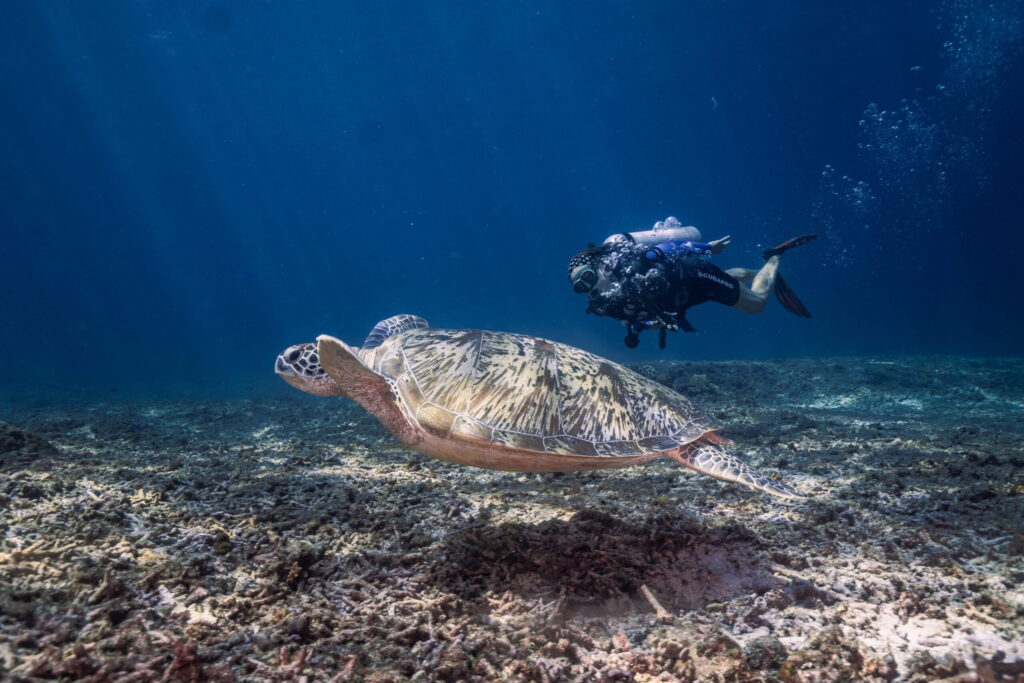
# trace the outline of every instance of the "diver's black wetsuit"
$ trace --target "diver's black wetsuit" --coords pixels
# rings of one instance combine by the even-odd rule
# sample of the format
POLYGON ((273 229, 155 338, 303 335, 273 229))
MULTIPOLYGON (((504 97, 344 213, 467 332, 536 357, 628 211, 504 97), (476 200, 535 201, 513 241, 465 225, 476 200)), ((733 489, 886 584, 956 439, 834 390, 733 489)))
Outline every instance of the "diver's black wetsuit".
POLYGON ((685 310, 710 300, 733 306, 740 298, 740 286, 738 281, 696 252, 665 256, 660 250, 629 242, 603 244, 598 250, 597 261, 604 273, 604 283, 590 291, 590 300, 587 312, 631 323, 659 322, 671 326, 678 325, 685 330, 693 330, 685 320, 685 310))

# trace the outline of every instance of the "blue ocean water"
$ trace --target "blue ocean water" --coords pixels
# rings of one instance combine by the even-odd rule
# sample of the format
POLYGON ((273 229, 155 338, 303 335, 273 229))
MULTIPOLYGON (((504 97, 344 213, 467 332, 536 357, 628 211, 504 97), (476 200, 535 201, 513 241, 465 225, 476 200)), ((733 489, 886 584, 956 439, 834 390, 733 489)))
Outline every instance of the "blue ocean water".
POLYGON ((822 3, 701 0, 690 2, 275 2, 211 1, 99 3, 14 1, 5 4, 0 56, 3 65, 0 335, 4 387, 66 392, 197 395, 291 391, 272 374, 275 354, 326 331, 357 345, 376 321, 401 312, 422 315, 438 327, 472 327, 529 333, 580 346, 618 361, 894 354, 1021 355, 1024 321, 1015 288, 1024 240, 1021 202, 1024 2, 965 0, 822 3), (785 256, 782 273, 816 317, 800 320, 773 301, 763 315, 747 316, 711 302, 689 312, 698 333, 673 335, 662 352, 648 334, 638 350, 625 349, 620 324, 583 313, 587 303, 568 288, 565 263, 580 249, 612 233, 643 229, 672 214, 710 238, 732 234, 734 245, 714 260, 723 267, 759 265, 761 250, 794 235, 817 231, 822 238, 785 256))

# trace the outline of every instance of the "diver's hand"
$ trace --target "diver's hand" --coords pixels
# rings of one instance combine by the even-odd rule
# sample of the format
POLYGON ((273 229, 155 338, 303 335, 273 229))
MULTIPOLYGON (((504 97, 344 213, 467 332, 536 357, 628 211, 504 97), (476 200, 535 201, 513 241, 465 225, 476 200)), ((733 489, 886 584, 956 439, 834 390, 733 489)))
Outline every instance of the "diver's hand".
POLYGON ((729 244, 731 244, 731 235, 727 235, 723 237, 709 242, 710 247, 713 254, 717 254, 722 253, 729 244))
POLYGON ((727 235, 711 242, 709 242, 712 254, 717 254, 722 253, 729 244, 731 244, 731 235, 727 235))
POLYGON ((656 318, 659 324, 668 331, 678 331, 678 324, 674 317, 667 315, 657 315, 656 318))

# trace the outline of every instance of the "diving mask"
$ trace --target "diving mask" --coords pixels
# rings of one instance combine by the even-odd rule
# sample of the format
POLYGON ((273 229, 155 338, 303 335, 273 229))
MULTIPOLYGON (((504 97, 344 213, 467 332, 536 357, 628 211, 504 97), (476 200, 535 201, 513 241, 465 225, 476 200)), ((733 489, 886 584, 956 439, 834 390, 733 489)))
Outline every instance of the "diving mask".
POLYGON ((575 293, 582 294, 590 292, 596 285, 598 280, 598 276, 594 267, 590 265, 585 265, 576 269, 573 273, 571 277, 572 288, 575 293))

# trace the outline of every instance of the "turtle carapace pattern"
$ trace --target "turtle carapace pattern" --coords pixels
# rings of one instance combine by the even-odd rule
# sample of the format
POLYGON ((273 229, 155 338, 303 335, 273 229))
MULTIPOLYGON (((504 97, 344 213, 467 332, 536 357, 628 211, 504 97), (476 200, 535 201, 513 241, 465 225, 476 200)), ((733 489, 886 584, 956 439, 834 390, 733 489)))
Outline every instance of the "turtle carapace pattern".
POLYGON ((481 435, 496 443, 551 452, 592 456, 605 455, 634 455, 671 448, 698 438, 707 430, 711 420, 689 400, 627 369, 578 348, 523 335, 472 330, 421 329, 408 333, 377 355, 376 370, 395 383, 412 418, 446 436, 450 434, 481 435))

